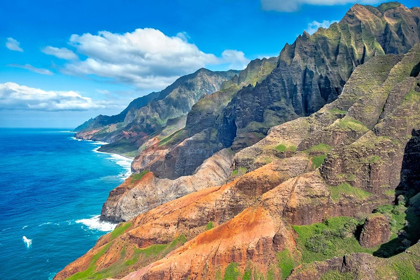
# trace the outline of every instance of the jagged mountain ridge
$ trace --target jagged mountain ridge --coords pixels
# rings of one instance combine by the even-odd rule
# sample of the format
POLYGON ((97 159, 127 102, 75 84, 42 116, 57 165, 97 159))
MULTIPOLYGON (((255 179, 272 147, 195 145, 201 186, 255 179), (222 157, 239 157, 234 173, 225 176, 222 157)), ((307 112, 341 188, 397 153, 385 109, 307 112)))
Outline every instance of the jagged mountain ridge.
POLYGON ((143 170, 152 170, 159 177, 161 173, 166 172, 164 178, 174 179, 182 175, 193 174, 196 170, 204 161, 222 148, 221 144, 217 139, 217 121, 220 117, 223 109, 229 102, 234 94, 242 88, 246 86, 252 87, 258 82, 262 80, 276 67, 278 58, 274 57, 267 59, 254 59, 239 75, 224 83, 223 89, 200 99, 191 109, 187 116, 186 127, 159 141, 152 141, 144 146, 142 152, 133 160, 132 169, 136 172, 140 172, 143 170), (183 156, 178 156, 179 152, 183 156))
MULTIPOLYGON (((227 105, 212 123, 205 127, 200 127, 200 132, 176 147, 171 147, 171 151, 151 164, 138 166, 134 160, 133 167, 134 171, 150 170, 160 177, 173 179, 180 176, 191 175, 204 160, 220 149, 228 147, 239 150, 255 143, 264 137, 270 127, 316 112, 324 105, 336 99, 353 70, 359 65, 367 61, 372 57, 386 53, 406 53, 415 43, 420 42, 420 8, 409 9, 398 3, 387 3, 378 7, 354 5, 340 22, 332 24, 328 29, 321 29, 313 35, 305 33, 297 38, 294 44, 285 46, 280 54, 277 67, 264 79, 255 86, 245 87, 234 94, 227 105), (193 157, 185 156, 198 147, 207 151, 193 157), (207 146, 199 145, 203 136, 207 141, 207 146)), ((199 113, 190 113, 186 123, 196 124, 203 117, 199 113)))
POLYGON ((185 118, 182 117, 187 114, 195 103, 205 95, 212 93, 220 89, 223 83, 236 75, 238 71, 231 70, 227 71, 212 71, 202 68, 194 73, 182 77, 178 79, 172 84, 160 92, 155 92, 135 100, 129 104, 129 106, 118 115, 109 117, 107 116, 100 116, 89 122, 82 125, 79 129, 82 128, 75 136, 80 138, 107 142, 111 144, 101 147, 100 151, 110 152, 125 153, 130 152, 135 155, 137 150, 144 142, 148 140, 150 135, 156 135, 162 132, 167 127, 170 134, 172 130, 177 130, 185 125, 185 118))
MULTIPOLYGON (((209 279, 246 276, 256 280, 262 277, 285 278, 290 275, 292 279, 328 279, 337 272, 348 273, 351 279, 362 279, 368 275, 373 279, 386 279, 390 274, 402 280, 400 266, 415 277, 420 276, 418 249, 419 229, 419 189, 418 165, 414 164, 420 155, 417 132, 420 128, 420 81, 416 68, 420 60, 420 45, 416 45, 406 56, 377 56, 355 70, 339 98, 308 117, 300 118, 272 128, 265 139, 235 155, 235 168, 246 170, 247 174, 232 173, 234 181, 219 187, 207 188, 155 208, 121 225, 118 229, 102 238, 93 249, 57 275, 57 280, 71 276, 91 275, 129 279, 209 279), (358 244, 357 222, 366 228, 366 221, 389 215, 391 241, 365 248, 358 244), (369 256, 361 255, 351 256, 345 266, 339 264, 344 254, 370 252, 369 256), (373 264, 368 271, 356 258, 360 257, 373 264), (375 260, 372 254, 383 256, 394 256, 388 261, 375 260), (313 234, 318 242, 315 247, 309 246, 314 242, 306 232, 313 234), (406 230, 403 237, 396 237, 402 229, 406 230), (400 251, 415 243, 406 253, 400 251), (400 196, 404 195, 408 203, 404 203, 400 196), (392 206, 398 196, 398 204, 392 206), (356 217, 359 221, 345 216, 356 217), (319 162, 319 157, 327 160, 319 162)), ((150 174, 140 180, 150 180, 150 174)))

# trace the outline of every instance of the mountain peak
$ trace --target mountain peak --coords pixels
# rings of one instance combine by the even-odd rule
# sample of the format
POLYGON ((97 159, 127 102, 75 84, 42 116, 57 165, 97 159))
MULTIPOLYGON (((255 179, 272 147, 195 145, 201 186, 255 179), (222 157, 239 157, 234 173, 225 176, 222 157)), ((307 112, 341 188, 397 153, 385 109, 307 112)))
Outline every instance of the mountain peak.
POLYGON ((383 3, 378 6, 377 9, 383 13, 389 10, 398 8, 403 7, 405 8, 405 6, 398 2, 389 2, 387 3, 383 3))

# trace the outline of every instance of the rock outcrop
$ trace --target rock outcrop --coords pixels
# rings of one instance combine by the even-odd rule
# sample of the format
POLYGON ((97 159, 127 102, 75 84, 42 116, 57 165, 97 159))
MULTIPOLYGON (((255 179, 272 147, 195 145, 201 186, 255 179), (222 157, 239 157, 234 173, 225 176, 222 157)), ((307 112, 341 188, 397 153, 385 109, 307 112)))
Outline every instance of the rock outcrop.
POLYGON ((389 241, 391 235, 391 231, 388 218, 381 214, 373 214, 368 216, 363 226, 361 233, 359 243, 360 241, 361 246, 368 248, 377 246, 381 244, 385 243, 389 241))
POLYGON ((205 161, 195 174, 188 176, 184 176, 174 180, 156 178, 152 172, 146 172, 129 177, 126 181, 111 192, 107 200, 103 206, 101 214, 101 219, 115 222, 127 221, 140 214, 148 211, 162 204, 205 188, 224 184, 231 173, 231 167, 233 156, 231 152, 225 149, 217 153, 205 161))

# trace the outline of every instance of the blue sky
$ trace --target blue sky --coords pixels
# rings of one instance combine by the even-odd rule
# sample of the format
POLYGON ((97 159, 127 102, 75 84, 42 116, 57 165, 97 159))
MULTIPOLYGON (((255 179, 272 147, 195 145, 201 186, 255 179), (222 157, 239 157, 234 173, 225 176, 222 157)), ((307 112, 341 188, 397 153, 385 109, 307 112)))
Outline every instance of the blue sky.
MULTIPOLYGON (((332 21, 341 19, 355 1, 349 0, 206 0, 199 1, 181 0, 164 1, 109 0, 16 0, 0 2, 0 127, 54 127, 73 128, 86 120, 99 114, 117 114, 133 99, 155 90, 160 90, 180 76, 204 67, 214 70, 239 69, 245 67, 249 60, 266 56, 277 56, 286 42, 291 43, 305 30, 312 32, 319 26, 327 26, 332 21)), ((415 6, 416 0, 400 1, 408 7, 415 6)), ((356 1, 376 5, 383 1, 371 0, 356 1)))

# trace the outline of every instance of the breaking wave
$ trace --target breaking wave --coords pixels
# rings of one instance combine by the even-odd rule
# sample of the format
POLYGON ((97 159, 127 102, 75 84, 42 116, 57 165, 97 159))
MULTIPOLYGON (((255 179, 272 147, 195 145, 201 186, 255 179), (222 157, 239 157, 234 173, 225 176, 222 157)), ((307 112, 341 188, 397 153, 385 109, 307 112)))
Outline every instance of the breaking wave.
POLYGON ((29 239, 25 236, 23 236, 22 239, 28 249, 32 246, 32 239, 29 239))
POLYGON ((100 216, 98 215, 96 216, 94 216, 88 219, 84 219, 76 220, 76 223, 81 224, 82 224, 87 227, 91 230, 95 230, 99 231, 108 232, 112 231, 116 226, 118 224, 102 221, 100 220, 100 216))

